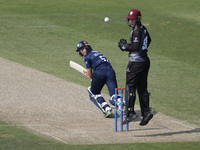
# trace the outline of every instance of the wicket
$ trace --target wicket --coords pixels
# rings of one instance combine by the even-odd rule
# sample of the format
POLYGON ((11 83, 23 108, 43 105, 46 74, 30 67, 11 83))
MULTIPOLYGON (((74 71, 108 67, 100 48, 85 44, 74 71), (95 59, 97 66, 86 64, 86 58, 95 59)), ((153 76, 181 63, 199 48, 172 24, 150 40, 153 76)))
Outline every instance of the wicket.
MULTIPOLYGON (((123 90, 126 88, 124 87, 122 88, 115 88, 115 131, 117 131, 117 106, 118 108, 117 104, 118 90, 120 90, 120 94, 121 106, 120 105, 121 109, 121 120, 120 118, 121 122, 121 125, 120 123, 121 127, 121 131, 123 131, 123 124, 122 126, 123 118, 123 90)), ((129 127, 127 123, 126 125, 126 131, 130 130, 129 129, 129 127)))

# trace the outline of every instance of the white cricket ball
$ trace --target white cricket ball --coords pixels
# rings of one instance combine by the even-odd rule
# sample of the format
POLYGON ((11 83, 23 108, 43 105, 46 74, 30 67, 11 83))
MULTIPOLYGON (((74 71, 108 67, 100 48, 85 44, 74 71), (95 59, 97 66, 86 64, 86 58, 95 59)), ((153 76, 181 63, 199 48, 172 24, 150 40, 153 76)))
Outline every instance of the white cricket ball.
POLYGON ((109 20, 108 16, 107 18, 106 16, 104 19, 104 22, 108 22, 109 20))

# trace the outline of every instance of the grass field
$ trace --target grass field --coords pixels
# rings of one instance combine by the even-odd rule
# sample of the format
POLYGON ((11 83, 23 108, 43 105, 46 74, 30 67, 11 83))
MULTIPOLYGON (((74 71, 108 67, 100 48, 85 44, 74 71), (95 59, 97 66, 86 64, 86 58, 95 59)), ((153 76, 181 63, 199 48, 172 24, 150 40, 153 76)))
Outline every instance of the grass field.
POLYGON ((119 144, 99 145, 69 145, 53 141, 50 139, 33 134, 21 127, 14 127, 9 125, 9 124, 2 122, 0 122, 0 149, 3 150, 55 150, 86 150, 90 149, 95 150, 115 150, 128 149, 132 149, 143 150, 148 148, 150 150, 172 150, 170 149, 177 150, 198 150, 199 148, 199 142, 181 143, 149 143, 145 144, 141 143, 127 144, 119 144))
POLYGON ((46 137, 36 135, 32 133, 31 133, 22 127, 17 127, 9 125, 8 123, 0 122, 0 149, 3 150, 55 150, 86 150, 90 149, 95 150, 112 150, 131 149, 144 150, 148 148, 150 150, 172 150, 170 149, 177 150, 199 150, 199 146, 200 146, 199 142, 178 143, 149 143, 143 144, 145 143, 123 144, 119 144, 89 145, 69 145, 58 142, 56 142, 46 137))
MULTIPOLYGON (((103 1, 82 0, 41 0, 17 0, 13 1, 0 0, 0 57, 5 58, 56 76, 88 87, 91 81, 83 77, 79 73, 69 67, 69 61, 72 60, 83 65, 83 59, 75 53, 77 43, 82 40, 86 40, 92 45, 93 49, 100 51, 108 57, 112 64, 116 72, 119 86, 124 86, 125 82, 125 72, 128 59, 126 52, 121 52, 117 45, 120 38, 129 39, 131 29, 127 26, 125 17, 126 17, 130 9, 136 8, 142 11, 142 21, 146 26, 152 38, 152 42, 149 48, 149 56, 151 60, 151 67, 149 77, 149 90, 151 93, 151 105, 154 110, 193 124, 200 126, 199 112, 200 82, 200 62, 199 58, 200 20, 199 1, 195 0, 188 1, 186 0, 167 0, 162 1, 156 0, 130 1, 126 0, 122 1, 116 0, 103 1), (103 20, 107 15, 111 20, 105 24, 103 20)), ((9 126, 5 123, 1 122, 0 135, 5 134, 10 134, 11 131, 15 133, 14 138, 0 136, 0 149, 16 149, 17 146, 21 149, 31 146, 34 149, 39 149, 40 145, 44 149, 84 149, 84 146, 71 146, 53 142, 42 137, 38 141, 38 136, 30 133, 24 130, 9 126), (34 148, 36 142, 39 146, 34 148)), ((135 148, 140 149, 180 149, 200 149, 200 143, 159 143, 120 145, 107 145, 107 149, 135 148)), ((105 149, 102 145, 95 146, 86 144, 85 149, 105 149)), ((107 92, 105 88, 103 92, 107 92)))
POLYGON ((157 149, 162 150, 172 150, 170 149, 177 150, 198 150, 199 148, 199 142, 181 143, 149 143, 145 144, 141 143, 127 144, 119 144, 99 145, 69 145, 53 141, 53 140, 33 134, 21 127, 15 127, 3 122, 0 122, 0 149, 3 150, 55 150, 86 150, 90 149, 95 150, 111 150, 132 149, 142 150, 146 149, 153 150, 157 149))

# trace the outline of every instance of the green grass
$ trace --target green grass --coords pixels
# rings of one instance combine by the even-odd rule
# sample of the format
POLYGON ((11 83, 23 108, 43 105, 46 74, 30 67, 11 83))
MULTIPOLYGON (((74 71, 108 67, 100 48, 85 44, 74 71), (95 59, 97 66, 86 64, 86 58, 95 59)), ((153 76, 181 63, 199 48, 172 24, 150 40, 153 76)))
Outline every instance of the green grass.
POLYGON ((39 150, 50 149, 57 149, 55 148, 59 145, 61 147, 65 144, 58 143, 54 141, 47 138, 41 137, 28 131, 21 127, 15 127, 3 122, 0 122, 0 149, 3 150, 18 150, 27 149, 31 150, 35 149, 39 150))
MULTIPOLYGON (((200 20, 199 1, 195 0, 188 1, 186 0, 165 0, 161 1, 157 0, 142 0, 144 1, 126 0, 122 1, 118 0, 101 1, 89 0, 56 0, 58 1, 50 0, 14 0, 0 0, 0 57, 5 58, 56 76, 85 86, 90 86, 90 80, 84 77, 79 73, 69 67, 69 61, 72 60, 84 66, 83 59, 75 53, 77 43, 82 40, 86 40, 92 45, 93 49, 100 51, 108 57, 112 64, 117 74, 118 86, 124 86, 125 82, 125 72, 128 61, 128 57, 126 52, 121 52, 117 45, 120 38, 124 38, 129 39, 131 29, 127 26, 125 17, 127 16, 129 10, 135 8, 141 10, 142 14, 142 23, 149 24, 148 29, 152 38, 152 42, 149 48, 149 56, 151 60, 151 67, 149 75, 149 90, 151 93, 151 105, 154 111, 158 111, 171 116, 200 126, 199 114, 200 80, 200 59, 198 58, 200 54, 199 48, 200 30, 199 32, 200 20), (103 20, 107 15, 110 19, 109 23, 104 23, 103 20)), ((160 143, 120 145, 115 146, 111 145, 107 145, 108 149, 126 147, 128 148, 142 148, 147 147, 150 149, 186 149, 199 148, 200 144, 198 143, 160 143)), ((79 149, 83 146, 68 146, 72 149, 79 149)), ((15 141, 8 141, 8 145, 19 144, 15 141)), ((47 145, 46 150, 53 143, 46 141, 47 145)), ((1 138, 0 150, 5 140, 1 138)), ((98 149, 103 149, 102 145, 94 146, 98 149)), ((24 132, 29 136, 33 135, 23 130, 19 132, 24 132)), ((95 148, 92 146, 88 146, 84 149, 95 148)), ((56 143, 62 148, 63 144, 56 143)), ((106 87, 102 92, 107 92, 106 87)), ((12 130, 11 126, 8 130, 12 130)), ((27 145, 31 145, 28 141, 27 145)))
POLYGON ((101 145, 103 144, 97 145, 69 145, 54 141, 44 136, 39 136, 34 133, 33 133, 23 128, 25 127, 16 127, 9 124, 1 121, 0 124, 0 150, 90 150, 88 149, 97 150, 115 150, 128 149, 132 149, 143 150, 148 148, 150 150, 172 150, 170 149, 177 150, 198 150, 200 147, 200 142, 172 143, 149 143, 143 144, 145 143, 123 144, 107 144, 101 145))

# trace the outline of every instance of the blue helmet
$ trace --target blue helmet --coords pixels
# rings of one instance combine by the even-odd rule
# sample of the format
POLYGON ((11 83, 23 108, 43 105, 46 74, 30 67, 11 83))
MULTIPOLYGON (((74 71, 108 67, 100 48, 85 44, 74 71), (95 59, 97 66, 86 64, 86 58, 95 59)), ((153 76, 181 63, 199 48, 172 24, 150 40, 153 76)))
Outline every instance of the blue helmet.
POLYGON ((85 47, 87 51, 87 53, 91 51, 92 49, 92 48, 88 42, 84 41, 80 41, 77 45, 76 53, 77 52, 79 52, 80 55, 82 56, 82 55, 79 51, 80 48, 85 47))

